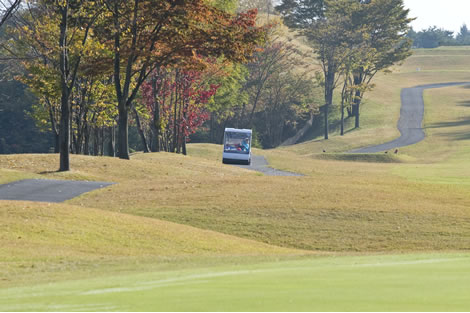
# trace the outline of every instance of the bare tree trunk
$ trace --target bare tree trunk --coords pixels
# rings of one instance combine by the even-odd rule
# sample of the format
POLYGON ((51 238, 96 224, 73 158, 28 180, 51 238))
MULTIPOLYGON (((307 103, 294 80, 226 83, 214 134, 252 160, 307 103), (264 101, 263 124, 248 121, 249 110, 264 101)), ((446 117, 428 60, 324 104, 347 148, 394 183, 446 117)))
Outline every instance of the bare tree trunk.
POLYGON ((54 131, 53 130, 54 142, 54 153, 59 153, 60 141, 60 137, 58 133, 54 131))
POLYGON ((177 133, 177 117, 178 99, 178 94, 179 88, 178 90, 178 85, 176 85, 175 98, 176 98, 174 104, 174 115, 173 120, 174 118, 173 129, 173 143, 172 152, 176 152, 177 142, 178 138, 177 133))
POLYGON ((118 157, 122 159, 130 159, 129 155, 128 134, 128 110, 124 102, 121 106, 121 103, 118 108, 119 113, 118 122, 118 157))
POLYGON ((355 118, 355 128, 359 128, 360 126, 360 106, 361 100, 360 95, 361 97, 361 93, 360 91, 356 91, 355 100, 354 98, 355 118))
POLYGON ((254 101, 253 103, 253 107, 251 111, 249 120, 248 125, 249 128, 252 128, 253 118, 257 105, 258 102, 261 94, 262 89, 262 85, 261 87, 259 87, 254 101))
POLYGON ((155 76, 152 79, 152 89, 154 105, 154 113, 152 127, 153 125, 154 142, 153 140, 154 149, 151 150, 154 152, 160 152, 160 104, 158 100, 157 85, 157 80, 155 76))
POLYGON ((344 104, 346 100, 347 96, 346 90, 347 86, 347 77, 345 77, 345 80, 343 85, 341 101, 341 116, 340 127, 341 127, 340 131, 340 135, 343 136, 344 134, 344 104))
POLYGON ((84 130, 84 150, 83 148, 84 155, 89 155, 90 153, 89 148, 90 140, 89 142, 90 136, 90 127, 91 126, 87 125, 84 130))
MULTIPOLYGON (((362 96, 362 92, 360 90, 356 90, 354 99, 353 103, 354 103, 355 126, 355 128, 359 128, 360 126, 360 105, 362 96)), ((359 86, 363 81, 363 75, 361 74, 357 74, 353 76, 354 84, 355 86, 359 86)))
POLYGON ((210 115, 210 124, 209 137, 209 141, 212 143, 214 143, 214 131, 215 133, 214 126, 214 112, 211 112, 210 115))
POLYGON ((112 127, 108 127, 108 140, 107 155, 113 157, 115 157, 114 140, 114 124, 112 127))
POLYGON ((98 129, 95 127, 93 127, 93 154, 94 156, 98 156, 99 154, 99 136, 98 129))
MULTIPOLYGON (((178 124, 179 124, 177 128, 177 136, 176 134, 177 140, 177 152, 178 154, 181 153, 182 141, 183 134, 182 133, 182 126, 179 122, 178 124)), ((180 98, 180 102, 178 116, 178 121, 183 121, 182 112, 184 104, 185 99, 181 96, 180 98)), ((184 93, 184 91, 181 92, 184 93)))
POLYGON ((105 145, 105 128, 103 125, 100 130, 100 156, 102 156, 104 155, 105 145))
POLYGON ((334 87, 333 88, 335 76, 334 72, 331 70, 327 72, 327 73, 325 81, 325 95, 324 116, 324 139, 327 140, 329 139, 329 119, 328 117, 329 113, 329 109, 332 104, 334 87))
POLYGON ((133 108, 133 110, 136 120, 138 131, 141 138, 144 149, 144 153, 146 153, 150 152, 147 142, 147 140, 145 136, 138 112, 136 108, 133 108))
POLYGON ((70 143, 70 110, 69 97, 70 91, 67 84, 68 74, 67 38, 66 37, 67 33, 68 13, 68 4, 67 2, 62 10, 62 14, 60 26, 60 38, 59 38, 60 54, 61 87, 61 118, 59 136, 59 142, 60 164, 59 171, 70 171, 70 153, 69 149, 70 143))
POLYGON ((60 149, 59 150, 60 144, 60 140, 59 131, 56 120, 54 116, 54 110, 48 98, 46 98, 46 102, 48 107, 49 114, 54 141, 54 153, 59 153, 60 149))

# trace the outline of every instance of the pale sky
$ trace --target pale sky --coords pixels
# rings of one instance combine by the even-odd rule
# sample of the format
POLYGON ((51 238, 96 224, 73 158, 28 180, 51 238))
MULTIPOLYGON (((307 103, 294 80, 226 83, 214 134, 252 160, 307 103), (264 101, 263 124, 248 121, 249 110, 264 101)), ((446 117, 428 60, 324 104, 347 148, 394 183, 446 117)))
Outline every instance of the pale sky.
POLYGON ((412 26, 415 31, 419 31, 435 25, 446 30, 454 31, 454 36, 459 32, 460 28, 464 22, 470 29, 470 0, 404 0, 405 7, 410 9, 409 17, 417 17, 417 19, 412 22, 412 26))

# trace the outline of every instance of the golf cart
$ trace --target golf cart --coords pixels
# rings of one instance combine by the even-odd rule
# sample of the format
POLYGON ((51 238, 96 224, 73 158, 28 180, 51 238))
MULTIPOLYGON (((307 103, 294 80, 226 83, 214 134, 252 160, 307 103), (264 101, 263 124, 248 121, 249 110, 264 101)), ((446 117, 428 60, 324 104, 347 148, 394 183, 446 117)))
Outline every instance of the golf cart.
POLYGON ((250 165, 251 161, 251 151, 252 129, 245 129, 225 128, 224 139, 223 163, 226 164, 232 163, 250 165))

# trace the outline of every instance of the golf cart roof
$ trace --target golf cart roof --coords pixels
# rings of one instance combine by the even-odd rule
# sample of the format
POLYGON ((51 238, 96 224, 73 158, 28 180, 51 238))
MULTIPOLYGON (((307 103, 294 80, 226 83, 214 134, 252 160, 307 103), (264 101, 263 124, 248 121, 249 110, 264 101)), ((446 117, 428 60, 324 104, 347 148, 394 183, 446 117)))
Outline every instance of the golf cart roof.
POLYGON ((225 132, 229 132, 246 133, 251 134, 252 132, 252 130, 250 129, 243 129, 229 128, 225 128, 225 132))

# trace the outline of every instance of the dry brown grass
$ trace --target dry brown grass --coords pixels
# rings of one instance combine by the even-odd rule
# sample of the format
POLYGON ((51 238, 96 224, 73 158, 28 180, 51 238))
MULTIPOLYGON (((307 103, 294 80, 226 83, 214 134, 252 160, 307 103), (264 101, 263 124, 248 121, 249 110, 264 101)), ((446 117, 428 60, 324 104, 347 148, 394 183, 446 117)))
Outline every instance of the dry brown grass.
POLYGON ((268 257, 278 257, 308 254, 308 252, 276 247, 250 240, 243 239, 223 234, 159 220, 63 204, 36 203, 32 202, 0 201, 0 286, 63 279, 72 274, 76 276, 105 275, 114 271, 138 271, 148 267, 161 268, 187 263, 204 265, 209 260, 224 262, 239 258, 268 257))
MULTIPOLYGON (((468 190, 461 186, 448 188, 411 181, 391 173, 392 167, 398 165, 320 160, 302 157, 288 152, 269 151, 265 153, 275 167, 306 173, 307 177, 269 177, 209 160, 217 158, 209 152, 218 150, 218 146, 197 146, 207 151, 205 157, 186 157, 164 153, 135 155, 132 161, 75 156, 71 159, 75 171, 66 175, 91 179, 115 181, 119 184, 72 199, 69 204, 161 219, 286 247, 325 251, 358 251, 362 252, 436 250, 454 250, 467 249, 468 223, 470 200, 465 197, 468 190)), ((37 171, 36 167, 49 158, 53 162, 54 156, 27 156, 2 156, 0 160, 15 158, 18 170, 37 171), (40 158, 32 167, 30 159, 40 158)), ((65 178, 64 174, 47 174, 48 177, 65 178)))
MULTIPOLYGON (((460 60, 449 61, 449 68, 457 61, 463 69, 446 71, 446 64, 439 70, 412 70, 414 63, 408 63, 393 74, 378 77, 376 90, 370 93, 363 116, 365 127, 342 138, 336 137, 329 141, 315 141, 287 148, 254 152, 266 156, 274 167, 305 174, 305 177, 273 177, 221 164, 221 147, 216 145, 189 144, 189 157, 167 153, 135 154, 130 161, 104 157, 71 156, 73 172, 57 173, 58 155, 0 155, 0 182, 31 177, 62 179, 80 179, 117 182, 112 186, 86 194, 61 205, 37 205, 29 203, 0 201, 2 220, 0 239, 3 246, 2 260, 8 274, 39 272, 28 265, 39 260, 55 260, 50 263, 60 268, 60 258, 65 257, 68 270, 76 263, 87 268, 96 260, 98 269, 123 258, 135 263, 162 256, 192 255, 190 257, 249 254, 264 255, 289 255, 296 252, 275 247, 298 248, 317 251, 349 252, 398 252, 468 250, 470 239, 470 176, 468 162, 470 154, 468 89, 458 87, 426 91, 426 124, 429 137, 423 142, 413 147, 401 149, 399 156, 366 158, 351 160, 347 155, 339 157, 311 155, 326 147, 328 152, 342 151, 362 145, 388 140, 396 135, 395 125, 399 110, 399 89, 425 83, 470 80, 470 69, 460 60), (91 244, 80 244, 81 238, 86 238, 91 244), (16 236, 33 239, 21 241, 16 236)), ((436 50, 439 55, 455 53, 451 51, 436 50)), ((429 51, 420 52, 429 55, 429 51)))

